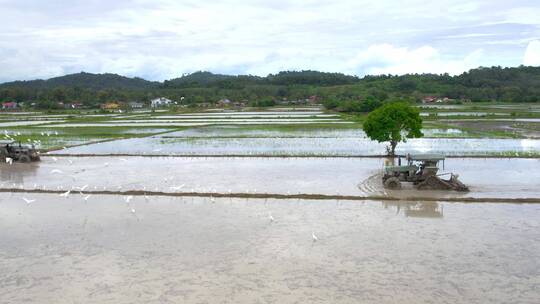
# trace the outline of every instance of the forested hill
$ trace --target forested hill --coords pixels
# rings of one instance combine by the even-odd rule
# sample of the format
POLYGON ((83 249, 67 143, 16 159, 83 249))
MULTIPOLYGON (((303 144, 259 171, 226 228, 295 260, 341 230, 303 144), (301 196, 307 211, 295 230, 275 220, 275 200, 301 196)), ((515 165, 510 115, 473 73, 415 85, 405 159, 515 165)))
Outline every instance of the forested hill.
POLYGON ((190 74, 186 74, 181 77, 165 81, 163 85, 164 88, 207 88, 211 87, 226 88, 240 88, 245 86, 258 84, 264 82, 262 77, 247 75, 231 76, 233 75, 214 74, 210 72, 201 71, 190 74))
POLYGON ((314 71, 284 71, 277 74, 271 74, 265 77, 254 76, 250 75, 240 75, 236 76, 216 74, 201 71, 164 82, 164 88, 193 88, 197 87, 240 88, 251 85, 304 85, 327 86, 353 84, 358 82, 359 78, 355 76, 351 76, 339 73, 330 73, 314 71))
POLYGON ((153 82, 138 78, 130 78, 114 74, 98 74, 82 73, 53 78, 47 80, 19 81, 0 84, 0 101, 33 101, 49 104, 59 101, 78 101, 91 106, 111 100, 122 101, 147 101, 153 97, 167 97, 174 100, 183 100, 187 103, 215 102, 223 97, 233 100, 247 100, 251 102, 263 101, 267 104, 272 101, 305 99, 316 95, 323 101, 339 102, 346 101, 358 102, 366 99, 382 101, 394 98, 405 98, 418 101, 427 96, 447 97, 455 99, 479 101, 530 102, 540 102, 540 67, 528 67, 522 66, 511 68, 492 67, 474 69, 457 76, 430 74, 414 74, 399 76, 386 75, 358 77, 335 73, 328 73, 313 71, 286 71, 264 77, 248 75, 224 75, 207 72, 197 72, 163 82, 153 82))
POLYGON ((0 88, 15 88, 13 87, 29 89, 53 89, 58 87, 75 88, 75 87, 95 90, 112 89, 149 89, 154 88, 160 85, 160 83, 148 81, 141 78, 130 78, 123 76, 109 73, 101 74, 96 74, 81 72, 82 73, 71 74, 63 76, 52 78, 45 80, 17 81, 0 84, 0 88))

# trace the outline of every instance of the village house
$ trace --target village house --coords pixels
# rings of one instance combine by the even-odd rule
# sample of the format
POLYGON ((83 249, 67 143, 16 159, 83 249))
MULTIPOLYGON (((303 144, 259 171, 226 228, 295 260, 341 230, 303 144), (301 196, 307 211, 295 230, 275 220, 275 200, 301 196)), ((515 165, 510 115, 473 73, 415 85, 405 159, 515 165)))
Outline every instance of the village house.
POLYGON ((67 103, 63 104, 63 107, 66 109, 79 109, 83 108, 83 104, 79 102, 75 102, 73 103, 67 103))
POLYGON ((422 103, 432 103, 436 101, 437 99, 437 97, 433 96, 427 96, 422 99, 422 103))
POLYGON ((173 103, 172 100, 169 99, 164 97, 159 97, 161 98, 156 98, 151 100, 151 107, 154 108, 160 107, 167 106, 171 105, 173 103))
POLYGON ((223 98, 225 99, 222 99, 218 101, 217 102, 217 106, 222 107, 230 106, 232 103, 229 99, 223 98))
POLYGON ((443 102, 448 103, 446 102, 451 102, 455 101, 455 99, 447 98, 449 97, 444 97, 443 99, 439 101, 439 100, 436 102, 443 102))
POLYGON ((129 105, 130 108, 133 109, 142 109, 144 106, 144 104, 140 102, 130 102, 129 105))
POLYGON ((308 100, 309 104, 316 105, 316 104, 320 104, 321 102, 321 101, 320 97, 319 97, 315 95, 311 96, 310 96, 308 100))
POLYGON ((108 102, 110 103, 101 104, 100 107, 103 110, 117 110, 121 107, 120 106, 118 103, 114 102, 108 102))
POLYGON ((6 102, 2 103, 2 109, 7 110, 12 109, 16 109, 18 106, 16 102, 6 102))
POLYGON ((439 97, 431 96, 427 96, 422 99, 422 103, 446 103, 455 101, 455 99, 453 99, 446 97, 439 97))
POLYGON ((248 101, 246 100, 239 102, 233 102, 232 105, 237 108, 239 108, 246 107, 248 103, 248 101))

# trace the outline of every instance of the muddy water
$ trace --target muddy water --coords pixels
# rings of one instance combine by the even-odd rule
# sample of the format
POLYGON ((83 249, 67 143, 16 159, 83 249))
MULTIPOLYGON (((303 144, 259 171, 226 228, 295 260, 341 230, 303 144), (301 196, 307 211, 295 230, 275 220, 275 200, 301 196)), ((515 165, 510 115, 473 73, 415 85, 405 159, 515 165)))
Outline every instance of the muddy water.
POLYGON ((79 197, 61 198, 49 195, 0 194, 0 293, 3 303, 323 303, 536 303, 540 295, 540 207, 536 205, 435 203, 390 205, 376 202, 362 202, 262 200, 155 198, 135 197, 127 204, 122 196, 93 196, 86 203, 79 197), (22 197, 36 201, 27 205, 22 197), (313 233, 319 241, 313 242, 313 233))
POLYGON ((385 191, 382 187, 380 174, 384 159, 374 158, 261 158, 145 157, 59 157, 56 161, 51 157, 43 157, 40 163, 28 164, 0 165, 0 188, 21 188, 29 189, 68 190, 86 185, 88 190, 103 190, 114 191, 141 190, 167 192, 194 192, 296 194, 350 195, 369 196, 456 198, 468 197, 493 198, 540 198, 540 171, 533 168, 540 168, 540 159, 447 159, 445 163, 446 172, 451 171, 459 174, 461 180, 471 188, 471 192, 466 193, 439 191, 417 191, 404 189, 400 191, 385 191))
MULTIPOLYGON (((223 138, 175 139, 155 137, 149 138, 135 138, 72 148, 58 152, 64 154, 148 154, 215 155, 314 155, 340 156, 373 155, 380 155, 385 153, 386 144, 372 141, 366 138, 260 138, 223 138), (155 153, 157 149, 159 153, 155 153)), ((397 153, 443 153, 447 155, 483 155, 494 153, 524 152, 535 153, 540 152, 540 140, 530 139, 502 139, 472 138, 465 139, 451 138, 423 138, 419 139, 412 139, 405 143, 398 145, 397 153)))

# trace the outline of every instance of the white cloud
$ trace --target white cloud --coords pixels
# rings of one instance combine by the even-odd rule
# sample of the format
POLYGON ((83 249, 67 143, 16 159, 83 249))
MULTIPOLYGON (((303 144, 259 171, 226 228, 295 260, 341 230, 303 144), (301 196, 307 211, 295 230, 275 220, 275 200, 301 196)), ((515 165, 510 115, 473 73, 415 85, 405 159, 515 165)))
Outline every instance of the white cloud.
POLYGON ((362 74, 396 74, 400 75, 408 73, 448 73, 452 75, 459 74, 469 69, 479 67, 482 54, 482 50, 476 50, 459 59, 450 59, 444 58, 438 50, 430 46, 424 46, 414 49, 410 49, 406 47, 397 47, 390 44, 371 45, 367 50, 361 52, 349 63, 358 71, 362 71, 362 74))
POLYGON ((390 0, 343 0, 339 1, 321 0, 290 1, 284 0, 217 0, 209 1, 187 0, 127 0, 105 1, 61 0, 45 2, 36 0, 0 1, 3 19, 0 28, 0 82, 18 79, 46 78, 81 71, 101 73, 109 72, 160 80, 176 77, 183 73, 204 70, 225 73, 250 73, 262 75, 288 69, 313 69, 362 75, 368 73, 416 73, 427 72, 456 74, 479 65, 518 65, 522 62, 524 44, 540 37, 540 28, 533 24, 540 5, 531 5, 531 0, 515 0, 511 3, 501 0, 444 0, 427 2, 423 0, 403 0, 398 4, 390 0))
POLYGON ((529 66, 540 66, 540 40, 535 40, 537 41, 531 41, 528 45, 526 49, 523 61, 523 64, 529 66))

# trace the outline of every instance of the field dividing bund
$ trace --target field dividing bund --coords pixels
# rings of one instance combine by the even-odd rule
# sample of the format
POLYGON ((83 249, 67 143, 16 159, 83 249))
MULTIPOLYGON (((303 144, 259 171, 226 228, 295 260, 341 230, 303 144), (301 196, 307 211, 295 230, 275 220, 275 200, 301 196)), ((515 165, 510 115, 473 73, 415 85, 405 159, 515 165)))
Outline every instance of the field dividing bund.
MULTIPOLYGON (((253 199, 291 199, 314 200, 335 200, 358 201, 400 201, 411 202, 415 201, 430 202, 465 203, 494 203, 535 204, 540 204, 540 198, 502 198, 480 197, 468 197, 450 198, 452 197, 441 198, 425 196, 409 197, 379 196, 330 195, 316 194, 283 194, 261 193, 229 193, 207 192, 172 192, 150 191, 135 190, 125 191, 97 191, 92 190, 88 191, 84 191, 84 195, 109 195, 132 196, 158 196, 181 197, 203 197, 253 199)), ((22 193, 63 194, 66 192, 62 190, 27 189, 13 188, 0 188, 0 193, 22 193)), ((73 197, 77 195, 76 189, 74 191, 73 197)))

